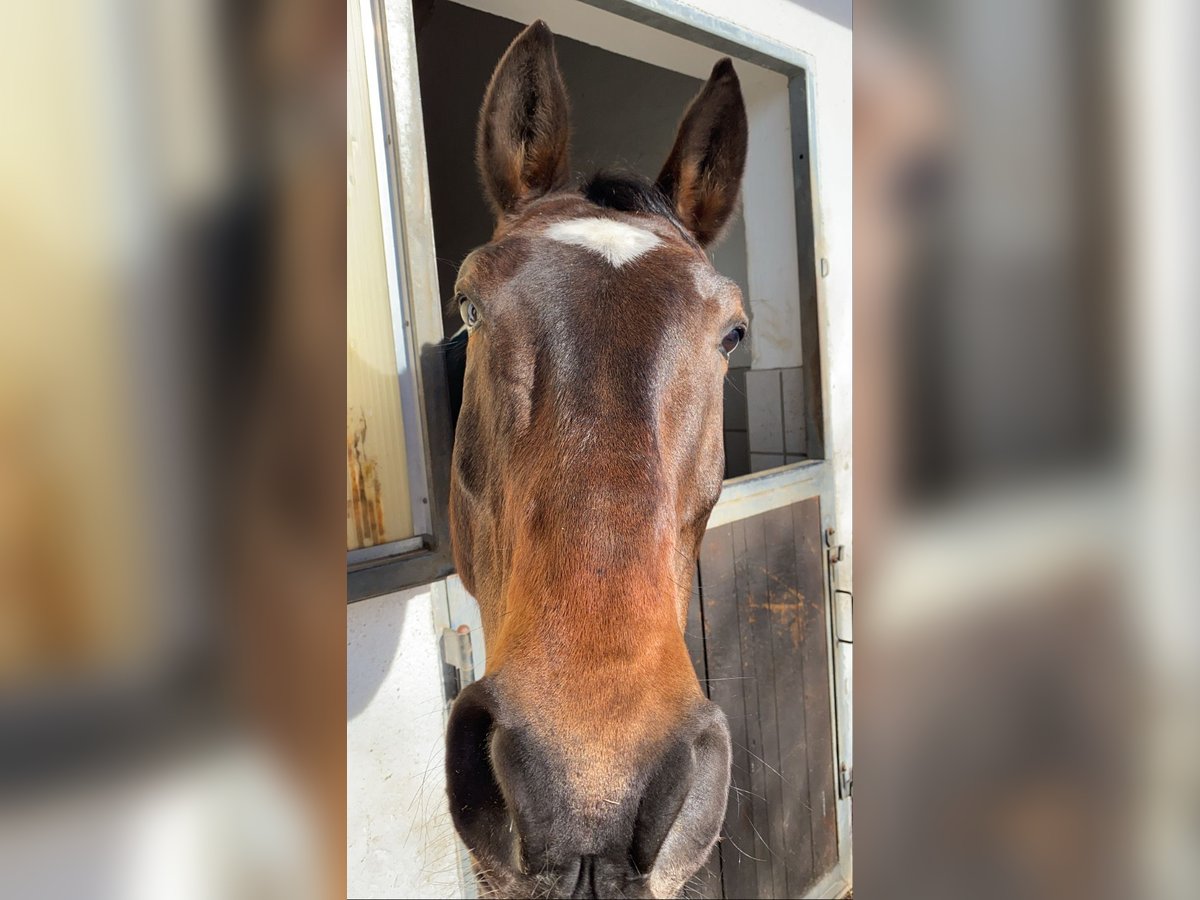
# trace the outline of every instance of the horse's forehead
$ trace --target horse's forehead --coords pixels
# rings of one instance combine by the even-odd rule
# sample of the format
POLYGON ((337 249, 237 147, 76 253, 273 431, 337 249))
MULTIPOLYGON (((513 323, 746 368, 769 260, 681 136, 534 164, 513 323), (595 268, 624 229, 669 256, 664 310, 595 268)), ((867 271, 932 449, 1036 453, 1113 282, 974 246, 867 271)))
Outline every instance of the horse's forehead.
POLYGON ((737 285, 717 272, 708 257, 671 222, 651 216, 600 210, 588 203, 553 197, 537 205, 529 214, 502 228, 493 241, 470 254, 460 269, 459 284, 493 285, 496 289, 507 283, 509 293, 529 297, 525 292, 536 283, 553 293, 564 289, 579 290, 592 279, 598 285, 612 285, 605 272, 643 291, 671 291, 706 300, 698 306, 713 315, 736 305, 737 285))

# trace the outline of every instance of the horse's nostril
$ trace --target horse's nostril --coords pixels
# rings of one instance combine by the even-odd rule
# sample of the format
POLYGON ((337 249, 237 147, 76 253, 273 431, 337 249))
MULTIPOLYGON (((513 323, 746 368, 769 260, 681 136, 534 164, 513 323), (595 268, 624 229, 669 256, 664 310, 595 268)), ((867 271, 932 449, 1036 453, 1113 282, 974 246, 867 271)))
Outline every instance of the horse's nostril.
POLYGON ((488 857, 516 864, 518 845, 503 793, 492 764, 490 746, 495 726, 490 694, 481 681, 466 688, 456 701, 448 724, 446 742, 446 777, 452 820, 469 847, 486 852, 488 857))
POLYGON ((630 858, 639 873, 648 873, 655 867, 671 869, 698 868, 716 840, 725 812, 730 776, 730 738, 724 716, 714 705, 707 704, 698 712, 693 730, 686 734, 664 755, 649 782, 638 809, 630 858))
POLYGON ((637 872, 649 872, 653 867, 660 848, 677 818, 694 779, 695 758, 689 743, 682 741, 673 747, 662 760, 649 781, 638 808, 631 851, 631 860, 637 872))

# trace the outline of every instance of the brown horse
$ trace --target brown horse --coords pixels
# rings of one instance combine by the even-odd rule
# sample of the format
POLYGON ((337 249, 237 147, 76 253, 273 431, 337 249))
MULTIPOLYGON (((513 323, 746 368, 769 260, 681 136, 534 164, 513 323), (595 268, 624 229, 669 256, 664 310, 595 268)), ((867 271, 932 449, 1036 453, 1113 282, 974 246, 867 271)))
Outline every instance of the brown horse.
POLYGON ((727 803, 731 746, 724 715, 702 695, 682 634, 699 545, 723 482, 722 389, 729 353, 746 333, 739 289, 715 271, 702 248, 715 239, 735 208, 746 155, 747 123, 739 82, 729 59, 721 60, 684 115, 675 143, 656 184, 633 176, 599 175, 580 187, 568 186, 568 104, 549 28, 537 21, 516 38, 496 68, 481 109, 476 160, 497 222, 491 242, 471 253, 461 267, 455 291, 469 334, 464 392, 453 457, 451 520, 456 563, 464 584, 479 602, 488 645, 487 675, 459 695, 446 735, 448 792, 454 824, 469 848, 485 895, 519 897, 673 897, 704 862, 717 838, 727 803))

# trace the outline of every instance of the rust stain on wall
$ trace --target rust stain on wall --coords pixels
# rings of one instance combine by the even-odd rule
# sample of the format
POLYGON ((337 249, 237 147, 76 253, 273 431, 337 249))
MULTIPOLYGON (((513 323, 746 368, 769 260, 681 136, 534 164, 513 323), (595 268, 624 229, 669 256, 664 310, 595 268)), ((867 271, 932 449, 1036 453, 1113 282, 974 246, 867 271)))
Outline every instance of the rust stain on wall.
POLYGON ((385 542, 384 516, 381 485, 376 460, 367 453, 365 447, 368 424, 363 411, 351 409, 348 415, 347 442, 347 458, 349 481, 349 496, 347 502, 347 516, 353 522, 358 546, 372 546, 385 542))

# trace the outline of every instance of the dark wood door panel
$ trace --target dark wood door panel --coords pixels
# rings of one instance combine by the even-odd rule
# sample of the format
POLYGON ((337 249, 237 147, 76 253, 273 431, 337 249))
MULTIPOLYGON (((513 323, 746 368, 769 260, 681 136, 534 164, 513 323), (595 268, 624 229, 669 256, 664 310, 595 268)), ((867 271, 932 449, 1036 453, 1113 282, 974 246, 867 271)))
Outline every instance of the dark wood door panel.
POLYGON ((731 796, 721 843, 693 887, 702 897, 777 898, 800 896, 837 863, 835 771, 819 499, 813 498, 709 530, 704 539, 699 564, 699 599, 689 611, 688 644, 705 692, 727 715, 734 745, 731 796))

